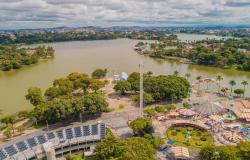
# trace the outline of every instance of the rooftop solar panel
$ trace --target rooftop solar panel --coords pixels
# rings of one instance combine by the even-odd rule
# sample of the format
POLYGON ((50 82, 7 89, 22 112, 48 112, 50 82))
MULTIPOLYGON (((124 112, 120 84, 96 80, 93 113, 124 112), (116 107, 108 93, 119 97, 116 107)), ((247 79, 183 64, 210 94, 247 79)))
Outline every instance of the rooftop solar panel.
POLYGON ((89 126, 83 126, 83 136, 89 136, 90 134, 90 130, 89 126))
POLYGON ((103 122, 100 126, 101 133, 100 134, 100 135, 103 140, 106 136, 106 127, 104 123, 103 122))
POLYGON ((9 156, 12 156, 16 154, 17 152, 16 148, 12 145, 7 147, 6 146, 5 150, 9 156))
POLYGON ((1 149, 0 152, 0 159, 2 160, 6 158, 7 158, 7 156, 1 149))
POLYGON ((27 139, 27 142, 30 148, 34 147, 38 144, 37 143, 34 138, 31 138, 27 139))
POLYGON ((46 139, 44 135, 39 135, 41 136, 37 136, 38 143, 40 144, 44 144, 46 141, 46 139))
POLYGON ((55 138, 55 135, 52 131, 51 133, 47 133, 47 135, 48 139, 52 139, 55 138))
POLYGON ((65 130, 67 140, 68 139, 72 139, 73 137, 73 133, 72 128, 69 128, 65 130))
POLYGON ((61 129, 60 131, 56 131, 58 139, 59 138, 60 139, 64 139, 63 135, 63 131, 61 129))
POLYGON ((76 137, 81 137, 82 135, 81 127, 76 127, 74 128, 75 134, 76 137))
POLYGON ((16 145, 19 151, 20 152, 24 151, 28 149, 27 145, 22 141, 23 142, 20 142, 16 143, 16 145))
POLYGON ((92 125, 91 128, 91 134, 94 135, 98 135, 98 125, 96 124, 97 125, 92 125))

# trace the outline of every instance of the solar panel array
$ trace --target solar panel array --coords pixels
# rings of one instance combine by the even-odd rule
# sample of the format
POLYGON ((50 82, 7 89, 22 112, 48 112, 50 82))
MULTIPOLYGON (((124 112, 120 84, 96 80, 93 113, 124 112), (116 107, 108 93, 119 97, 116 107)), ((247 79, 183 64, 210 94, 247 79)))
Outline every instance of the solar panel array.
POLYGON ((83 136, 89 136, 90 134, 90 127, 88 126, 83 126, 83 136))
POLYGON ((68 139, 73 139, 74 137, 73 138, 73 133, 72 128, 69 128, 65 130, 67 140, 68 139))
POLYGON ((27 139, 27 142, 30 148, 32 148, 36 146, 37 144, 36 140, 33 138, 29 138, 31 139, 27 139))
POLYGON ((17 143, 16 142, 17 149, 18 147, 19 152, 22 152, 28 149, 28 148, 24 141, 22 141, 17 143))
POLYGON ((103 140, 106 136, 106 128, 105 124, 102 123, 100 126, 101 134, 100 132, 100 136, 103 140))
POLYGON ((106 128, 105 124, 101 123, 99 128, 98 126, 99 124, 90 125, 84 126, 78 126, 73 128, 69 128, 62 130, 57 131, 55 132, 51 132, 26 139, 27 140, 20 141, 14 144, 12 144, 4 148, 0 148, 0 160, 3 160, 9 157, 13 156, 19 152, 24 152, 30 148, 31 150, 35 147, 43 144, 52 139, 57 138, 60 140, 70 140, 74 138, 80 138, 85 136, 98 135, 99 131, 100 133, 100 137, 101 139, 105 138, 106 132, 106 128), (100 127, 100 132, 99 130, 100 127))
POLYGON ((7 156, 1 149, 0 151, 0 158, 1 160, 7 158, 7 156))
POLYGON ((81 137, 82 135, 81 127, 76 127, 74 128, 75 134, 76 137, 81 137))
POLYGON ((91 134, 94 135, 98 135, 98 125, 92 125, 91 128, 91 134))
POLYGON ((52 131, 51 133, 47 133, 47 136, 49 140, 55 138, 55 135, 52 131))
POLYGON ((16 148, 12 145, 7 147, 6 146, 5 150, 8 154, 8 155, 12 156, 16 154, 17 152, 16 148))

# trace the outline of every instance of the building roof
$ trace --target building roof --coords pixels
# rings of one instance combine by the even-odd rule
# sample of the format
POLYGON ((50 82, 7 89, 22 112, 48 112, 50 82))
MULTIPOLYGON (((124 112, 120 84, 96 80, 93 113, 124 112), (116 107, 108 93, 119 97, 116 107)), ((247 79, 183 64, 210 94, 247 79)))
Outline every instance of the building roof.
POLYGON ((172 147, 171 150, 174 155, 176 158, 181 157, 186 158, 190 158, 189 152, 187 148, 178 146, 176 147, 172 147))
POLYGON ((224 107, 223 105, 217 102, 213 102, 207 101, 208 102, 195 106, 195 110, 200 113, 206 115, 210 115, 217 114, 223 111, 224 107))
POLYGON ((234 112, 238 118, 245 119, 250 121, 250 100, 235 100, 234 103, 234 112))
POLYGON ((181 115, 186 116, 191 116, 196 115, 196 112, 192 111, 194 110, 183 108, 185 109, 181 109, 179 112, 181 115))

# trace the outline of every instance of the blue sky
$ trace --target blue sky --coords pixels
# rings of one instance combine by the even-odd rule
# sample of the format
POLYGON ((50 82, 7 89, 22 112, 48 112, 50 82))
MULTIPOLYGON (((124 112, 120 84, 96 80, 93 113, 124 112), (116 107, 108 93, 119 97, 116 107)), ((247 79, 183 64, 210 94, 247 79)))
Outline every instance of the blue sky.
POLYGON ((0 0, 0 29, 36 28, 40 28, 64 26, 69 26, 73 27, 90 25, 101 26, 130 26, 134 25, 145 26, 167 26, 178 25, 217 24, 250 24, 250 0, 0 0))

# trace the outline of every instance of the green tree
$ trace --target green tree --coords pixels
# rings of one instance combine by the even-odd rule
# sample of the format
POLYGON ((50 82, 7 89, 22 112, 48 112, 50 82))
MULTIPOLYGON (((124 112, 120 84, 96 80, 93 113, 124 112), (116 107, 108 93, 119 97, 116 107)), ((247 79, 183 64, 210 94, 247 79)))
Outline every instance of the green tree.
POLYGON ((153 127, 151 121, 147 119, 143 118, 138 118, 129 123, 129 127, 132 128, 133 131, 135 135, 142 136, 146 135, 144 134, 149 134, 153 132, 153 127))
POLYGON ((238 158, 239 156, 241 160, 249 160, 250 158, 250 143, 248 142, 244 142, 237 144, 237 147, 236 147, 238 151, 237 156, 238 154, 238 158))
POLYGON ((152 145, 153 145, 155 149, 159 149, 164 143, 164 141, 161 137, 157 136, 157 137, 152 139, 152 145))
POLYGON ((218 93, 220 93, 221 89, 221 82, 223 79, 224 78, 220 75, 219 74, 216 78, 216 80, 217 80, 219 84, 218 93))
POLYGON ((83 102, 84 110, 86 113, 87 114, 93 115, 94 114, 99 114, 103 112, 107 111, 108 105, 108 103, 105 98, 102 94, 95 93, 92 93, 85 95, 83 99, 85 100, 83 102))
POLYGON ((103 141, 99 144, 96 145, 94 151, 96 154, 96 159, 101 159, 105 160, 114 159, 122 159, 122 155, 125 151, 124 143, 119 139, 112 136, 111 136, 109 137, 108 137, 103 141))
POLYGON ((237 83, 233 80, 230 80, 229 84, 231 85, 231 91, 230 91, 232 95, 233 90, 233 86, 237 85, 235 84, 237 83))
POLYGON ((140 73, 136 72, 134 72, 130 74, 127 80, 131 85, 131 90, 132 90, 136 92, 137 91, 139 91, 140 85, 140 73))
POLYGON ((235 88, 234 93, 238 96, 244 95, 245 92, 244 89, 236 89, 235 88))
POLYGON ((94 90, 96 92, 101 88, 105 86, 105 82, 104 81, 96 80, 95 79, 91 81, 90 86, 89 84, 90 89, 94 90))
POLYGON ((41 89, 36 87, 32 87, 28 89, 28 92, 25 97, 26 97, 27 101, 28 99, 32 105, 37 106, 44 102, 44 99, 43 98, 41 89))
POLYGON ((24 134, 25 128, 22 124, 21 126, 19 126, 16 128, 18 132, 22 134, 23 132, 24 134))
MULTIPOLYGON (((155 101, 151 94, 144 92, 143 95, 143 103, 147 105, 150 104, 154 103, 155 101)), ((140 95, 138 94, 134 96, 132 96, 132 100, 136 102, 139 102, 140 98, 140 95)))
POLYGON ((178 74, 180 73, 176 70, 175 70, 173 75, 176 76, 180 75, 178 74))
POLYGON ((66 160, 84 160, 85 158, 84 159, 84 154, 68 154, 66 155, 65 156, 66 160))
POLYGON ((125 95, 127 91, 131 91, 131 84, 127 81, 119 81, 119 83, 118 81, 114 87, 115 92, 116 91, 120 91, 122 95, 125 95))
POLYGON ((245 98, 246 85, 247 87, 248 83, 247 81, 242 81, 241 83, 244 87, 244 95, 243 95, 245 98))
POLYGON ((14 129, 15 129, 14 125, 16 121, 16 120, 15 116, 11 115, 7 116, 4 117, 0 120, 2 124, 3 122, 6 126, 10 125, 12 129, 13 135, 14 133, 14 129))
POLYGON ((97 68, 99 69, 94 70, 92 74, 92 77, 98 79, 105 78, 108 71, 106 70, 108 69, 103 69, 97 68))
POLYGON ((238 159, 236 155, 235 149, 232 147, 228 146, 224 147, 226 146, 221 147, 209 146, 205 146, 207 147, 203 147, 199 153, 200 158, 203 160, 236 160, 238 159))
POLYGON ((144 138, 138 137, 134 137, 127 139, 125 142, 125 152, 123 153, 122 160, 155 160, 156 155, 156 151, 153 146, 154 145, 151 145, 150 141, 144 138))
POLYGON ((12 136, 11 130, 8 126, 5 131, 3 133, 4 136, 9 139, 9 138, 13 137, 12 136))

